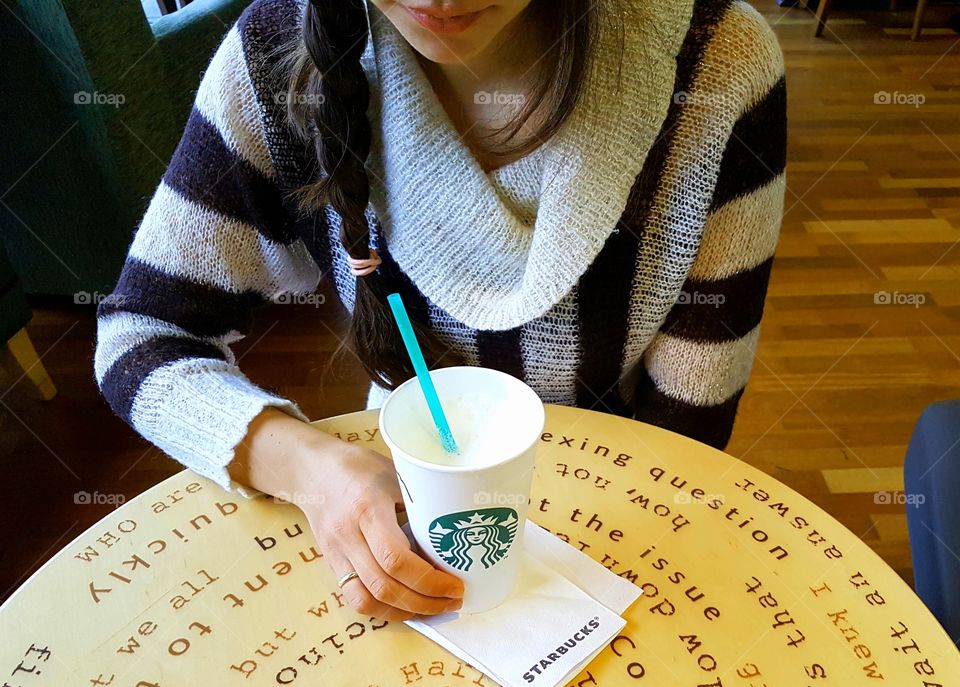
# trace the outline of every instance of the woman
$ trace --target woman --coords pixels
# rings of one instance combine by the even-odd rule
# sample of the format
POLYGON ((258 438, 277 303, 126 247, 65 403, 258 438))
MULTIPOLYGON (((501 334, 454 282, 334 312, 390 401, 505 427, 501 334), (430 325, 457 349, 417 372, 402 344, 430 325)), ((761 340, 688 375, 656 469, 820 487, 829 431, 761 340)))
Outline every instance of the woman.
POLYGON ((721 0, 256 0, 228 33, 203 78, 184 136, 136 234, 114 295, 101 305, 95 366, 98 383, 114 411, 165 452, 230 490, 298 496, 324 554, 352 606, 364 613, 393 620, 456 609, 463 585, 412 553, 394 515, 402 501, 389 460, 314 429, 294 403, 253 385, 238 369, 228 346, 247 332, 252 308, 265 302, 310 293, 328 276, 353 317, 349 342, 373 379, 367 407, 412 374, 384 299, 399 290, 411 312, 431 365, 476 364, 502 369, 526 380, 546 402, 575 405, 642 419, 722 448, 729 438, 740 395, 748 379, 782 210, 785 145, 785 96, 782 55, 768 26, 746 2, 721 0))

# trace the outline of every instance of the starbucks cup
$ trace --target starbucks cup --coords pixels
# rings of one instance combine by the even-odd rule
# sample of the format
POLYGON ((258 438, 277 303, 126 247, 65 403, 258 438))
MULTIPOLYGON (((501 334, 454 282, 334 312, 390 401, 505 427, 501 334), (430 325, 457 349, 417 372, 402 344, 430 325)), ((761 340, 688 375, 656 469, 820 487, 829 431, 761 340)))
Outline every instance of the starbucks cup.
POLYGON ((461 613, 478 613, 495 607, 509 596, 517 578, 538 440, 545 422, 544 404, 529 386, 509 374, 483 367, 462 366, 437 369, 430 373, 459 450, 457 456, 444 452, 417 378, 410 378, 390 394, 382 406, 379 417, 380 431, 392 455, 412 533, 422 554, 437 567, 461 578, 465 588, 461 613))

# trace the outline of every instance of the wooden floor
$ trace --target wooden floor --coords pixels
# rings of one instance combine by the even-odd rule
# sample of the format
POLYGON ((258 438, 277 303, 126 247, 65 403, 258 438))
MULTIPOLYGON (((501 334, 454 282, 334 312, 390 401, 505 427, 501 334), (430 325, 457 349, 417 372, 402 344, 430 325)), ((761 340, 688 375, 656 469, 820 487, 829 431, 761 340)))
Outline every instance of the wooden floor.
MULTIPOLYGON (((960 36, 948 30, 928 30, 920 43, 907 40, 912 12, 834 12, 823 39, 814 39, 812 15, 800 9, 781 9, 771 0, 754 0, 781 38, 787 61, 791 134, 787 207, 753 379, 744 399, 730 452, 763 469, 818 503, 859 535, 909 581, 912 577, 903 505, 878 503, 877 493, 902 491, 902 461, 913 423, 926 403, 960 395, 960 36)), ((0 599, 50 555, 110 510, 112 505, 77 505, 77 491, 131 497, 180 469, 109 413, 92 379, 93 315, 90 308, 40 307, 28 329, 61 393, 46 405, 34 399, 9 358, 0 360, 0 452, 6 477, 0 482, 3 534, 0 538, 0 599)), ((348 359, 331 373, 323 373, 337 344, 337 315, 331 307, 277 306, 261 315, 253 335, 236 347, 242 368, 256 381, 297 399, 312 418, 361 409, 365 394, 358 367, 348 359)), ((928 26, 943 25, 944 12, 931 9, 928 26)))
MULTIPOLYGON (((902 462, 913 425, 925 404, 960 395, 960 46, 955 32, 928 30, 919 43, 907 40, 912 12, 835 13, 821 39, 812 38, 812 19, 801 11, 781 9, 766 1, 757 3, 779 36, 786 56, 790 125, 787 206, 752 382, 744 399, 730 452, 787 483, 822 506, 862 538, 908 580, 912 578, 904 505, 882 503, 886 493, 903 493, 902 462)), ((942 12, 926 24, 933 27, 946 18, 942 12)))

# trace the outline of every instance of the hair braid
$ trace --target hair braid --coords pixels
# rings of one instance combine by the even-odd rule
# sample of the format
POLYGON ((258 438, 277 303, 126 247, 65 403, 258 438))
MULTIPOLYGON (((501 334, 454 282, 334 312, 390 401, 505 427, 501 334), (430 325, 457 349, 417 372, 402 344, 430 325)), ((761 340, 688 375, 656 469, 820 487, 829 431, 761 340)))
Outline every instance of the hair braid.
MULTIPOLYGON (((360 61, 369 38, 365 0, 309 0, 304 17, 303 36, 305 47, 316 71, 308 79, 305 119, 312 129, 320 175, 318 182, 306 190, 310 204, 329 204, 342 219, 339 239, 352 258, 365 259, 369 257, 370 228, 366 215, 370 192, 370 183, 365 167, 371 144, 371 127, 367 114, 370 97, 369 85, 360 61)), ((393 322, 386 300, 381 277, 375 272, 356 281, 354 310, 350 330, 350 343, 370 376, 385 388, 393 388, 414 374, 393 322)), ((437 364, 441 347, 431 332, 414 323, 427 360, 437 364)))

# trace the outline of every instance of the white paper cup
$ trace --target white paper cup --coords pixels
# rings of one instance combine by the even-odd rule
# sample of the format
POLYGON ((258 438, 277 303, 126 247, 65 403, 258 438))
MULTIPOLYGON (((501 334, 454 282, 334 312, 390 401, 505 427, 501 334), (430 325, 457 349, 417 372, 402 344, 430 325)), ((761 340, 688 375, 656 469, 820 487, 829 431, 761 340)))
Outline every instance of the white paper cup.
POLYGON ((392 454, 411 530, 422 554, 440 568, 464 580, 465 592, 461 613, 478 613, 495 607, 509 596, 515 584, 523 546, 523 538, 537 446, 545 422, 544 404, 530 387, 511 375, 493 369, 471 366, 440 368, 430 373, 460 452, 458 456, 450 456, 444 452, 417 378, 408 379, 390 394, 382 406, 379 417, 380 431, 392 454))

